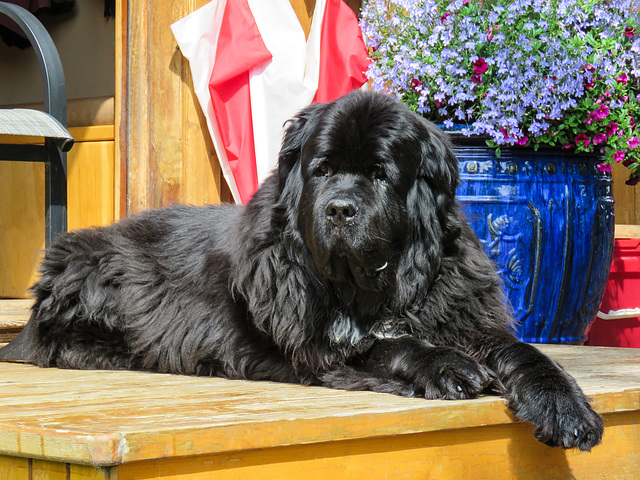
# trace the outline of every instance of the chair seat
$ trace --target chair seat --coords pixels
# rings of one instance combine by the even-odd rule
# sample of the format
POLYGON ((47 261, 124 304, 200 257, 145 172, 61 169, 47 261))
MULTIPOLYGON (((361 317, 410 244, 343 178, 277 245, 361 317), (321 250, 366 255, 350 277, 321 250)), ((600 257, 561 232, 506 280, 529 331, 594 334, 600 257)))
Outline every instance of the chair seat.
POLYGON ((53 138, 60 149, 64 152, 68 151, 73 145, 74 139, 66 128, 56 119, 47 113, 38 110, 24 109, 0 109, 0 134, 10 135, 31 136, 53 138))

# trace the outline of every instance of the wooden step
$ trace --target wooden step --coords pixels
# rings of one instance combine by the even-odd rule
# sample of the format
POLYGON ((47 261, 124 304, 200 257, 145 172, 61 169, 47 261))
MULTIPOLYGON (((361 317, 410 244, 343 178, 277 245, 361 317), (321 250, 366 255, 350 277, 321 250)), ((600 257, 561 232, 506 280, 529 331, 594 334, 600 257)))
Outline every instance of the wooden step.
POLYGON ((33 304, 33 299, 0 299, 0 348, 16 337, 29 320, 31 307, 33 304))

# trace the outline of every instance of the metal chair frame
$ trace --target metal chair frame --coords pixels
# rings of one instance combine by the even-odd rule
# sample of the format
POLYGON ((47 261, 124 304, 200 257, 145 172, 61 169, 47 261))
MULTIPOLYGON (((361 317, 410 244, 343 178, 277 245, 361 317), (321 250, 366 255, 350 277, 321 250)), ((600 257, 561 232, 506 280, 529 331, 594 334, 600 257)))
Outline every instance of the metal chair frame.
MULTIPOLYGON (((0 143, 0 160, 38 162, 43 162, 45 166, 45 245, 49 245, 57 235, 67 230, 67 162, 66 153, 73 145, 73 140, 70 134, 66 137, 52 137, 34 130, 32 136, 41 136, 45 138, 44 145, 21 145, 4 143, 0 143)), ((37 18, 27 10, 14 4, 0 2, 0 13, 5 14, 19 26, 28 38, 37 56, 44 89, 44 111, 66 129, 67 113, 66 85, 62 66, 58 52, 50 35, 37 18)))

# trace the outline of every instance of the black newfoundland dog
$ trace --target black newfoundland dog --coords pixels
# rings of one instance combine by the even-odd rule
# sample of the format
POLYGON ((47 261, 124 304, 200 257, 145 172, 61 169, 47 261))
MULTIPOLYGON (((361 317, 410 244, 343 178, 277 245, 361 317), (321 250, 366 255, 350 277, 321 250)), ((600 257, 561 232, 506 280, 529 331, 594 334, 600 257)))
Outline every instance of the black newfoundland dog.
POLYGON ((126 369, 296 383, 351 390, 365 390, 432 399, 467 399, 489 390, 502 394, 519 419, 535 424, 535 435, 543 444, 588 450, 600 442, 604 426, 571 376, 534 347, 518 342, 510 332, 510 318, 495 270, 462 215, 454 197, 459 178, 457 160, 443 135, 433 126, 384 94, 356 92, 330 103, 309 106, 288 123, 276 173, 267 179, 247 206, 188 207, 178 206, 136 214, 110 227, 76 231, 59 237, 46 253, 41 278, 33 288, 36 301, 29 324, 18 339, 0 352, 0 358, 22 358, 39 366, 85 369, 126 369))

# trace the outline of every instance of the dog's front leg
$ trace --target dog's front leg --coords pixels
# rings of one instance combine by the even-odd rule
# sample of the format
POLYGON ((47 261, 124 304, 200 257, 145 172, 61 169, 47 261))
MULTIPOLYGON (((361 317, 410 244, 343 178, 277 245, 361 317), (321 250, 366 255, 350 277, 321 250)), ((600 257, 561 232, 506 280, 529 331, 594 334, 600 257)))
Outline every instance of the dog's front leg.
POLYGON ((486 364, 495 374, 500 383, 509 406, 520 419, 535 424, 534 436, 541 442, 551 446, 561 446, 565 448, 578 448, 585 451, 600 443, 604 429, 602 420, 589 404, 587 399, 573 378, 568 374, 554 361, 534 347, 511 338, 498 342, 498 336, 491 336, 491 340, 485 340, 483 348, 486 364))
POLYGON ((335 388, 354 390, 370 390, 407 396, 417 396, 429 399, 460 399, 476 397, 490 382, 490 374, 475 360, 461 351, 450 347, 437 347, 411 337, 402 338, 378 340, 350 366, 339 367, 325 374, 321 378, 323 385, 335 388))

